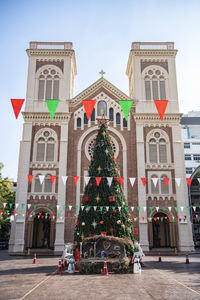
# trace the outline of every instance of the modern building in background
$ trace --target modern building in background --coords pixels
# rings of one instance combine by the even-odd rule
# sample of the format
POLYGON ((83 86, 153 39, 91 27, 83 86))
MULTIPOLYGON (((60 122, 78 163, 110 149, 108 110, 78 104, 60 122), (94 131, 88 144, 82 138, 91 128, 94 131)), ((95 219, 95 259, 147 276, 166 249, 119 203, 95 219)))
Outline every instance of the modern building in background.
POLYGON ((193 235, 194 243, 196 247, 200 247, 200 223, 197 221, 200 217, 200 111, 192 111, 183 115, 181 120, 182 136, 184 144, 185 159, 186 171, 186 177, 192 178, 192 182, 190 190, 188 188, 189 196, 189 202, 192 207, 191 210, 191 218, 193 226, 193 235))
MULTIPOLYGON (((136 239, 140 241, 144 251, 163 248, 171 249, 176 248, 180 251, 189 251, 194 249, 192 230, 189 213, 186 209, 182 212, 181 207, 188 207, 188 194, 186 180, 179 187, 174 179, 179 178, 185 178, 185 164, 180 122, 181 118, 178 101, 175 58, 177 53, 173 42, 167 42, 159 43, 133 42, 129 55, 126 73, 129 80, 129 95, 127 95, 103 77, 103 71, 100 78, 80 93, 74 97, 74 79, 77 73, 75 54, 72 43, 68 42, 53 43, 43 42, 30 42, 30 46, 27 50, 29 60, 25 111, 23 113, 24 121, 22 139, 20 146, 16 201, 18 205, 17 213, 12 224, 9 253, 24 253, 29 248, 39 251, 41 249, 55 253, 61 253, 65 243, 73 241, 76 207, 80 209, 84 187, 84 176, 88 176, 88 169, 93 151, 95 137, 98 131, 98 124, 97 119, 103 115, 110 120, 108 127, 115 156, 121 175, 124 179, 124 193, 127 199, 128 206, 134 208, 131 213, 134 223, 134 232, 136 239), (118 100, 133 99, 133 104, 127 122, 124 117, 118 100), (88 122, 82 103, 86 99, 95 99, 96 103, 90 120, 88 122), (159 116, 153 100, 169 100, 163 121, 159 116), (45 99, 60 99, 53 121, 50 117, 45 99), (133 188, 129 180, 130 176, 136 178, 133 188), (76 187, 72 176, 79 176, 76 187), (30 185, 28 181, 28 174, 34 176, 30 185), (52 185, 50 176, 57 176, 52 185), (69 176, 64 185, 62 176, 69 176), (144 187, 141 178, 148 178, 144 187), (44 179, 42 185, 40 179, 42 175, 44 179), (185 215, 188 220, 183 221, 185 215), (169 179, 168 185, 164 182, 169 179)), ((97 206, 101 204, 97 201, 97 206)))

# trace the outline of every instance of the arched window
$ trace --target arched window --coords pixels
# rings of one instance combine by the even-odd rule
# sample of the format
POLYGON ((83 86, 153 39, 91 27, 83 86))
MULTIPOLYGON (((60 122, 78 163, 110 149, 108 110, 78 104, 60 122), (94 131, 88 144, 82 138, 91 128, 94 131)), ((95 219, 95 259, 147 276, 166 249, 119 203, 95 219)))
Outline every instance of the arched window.
POLYGON ((42 130, 37 134, 36 135, 34 147, 34 156, 33 160, 37 161, 38 162, 50 162, 55 161, 56 157, 55 153, 57 148, 55 148, 56 144, 56 140, 55 139, 56 135, 51 132, 53 131, 49 130, 44 130, 46 129, 42 130))
POLYGON ((50 175, 51 176, 50 174, 46 174, 44 178, 44 180, 42 184, 40 183, 39 176, 42 174, 38 174, 34 176, 35 183, 34 184, 34 188, 33 192, 36 193, 52 193, 52 187, 55 183, 55 180, 52 186, 50 175))
POLYGON ((54 99, 59 99, 59 73, 54 70, 55 69, 48 68, 42 71, 39 77, 38 94, 38 98, 39 100, 54 99))
POLYGON ((88 120, 85 112, 84 115, 84 124, 87 125, 88 124, 88 120))
POLYGON ((81 126, 81 118, 77 118, 77 128, 80 128, 81 126))
POLYGON ((169 187, 168 187, 163 179, 168 177, 166 175, 162 175, 161 178, 161 194, 169 194, 169 187))
POLYGON ((114 112, 113 108, 109 108, 109 117, 110 121, 113 121, 114 119, 114 112))
POLYGON ((116 116, 116 124, 120 125, 118 124, 122 123, 120 122, 121 120, 120 113, 117 113, 116 116))
POLYGON ((158 176, 156 175, 152 175, 151 178, 151 193, 154 194, 159 194, 159 187, 158 176))
POLYGON ((157 146, 156 141, 153 137, 151 140, 150 138, 149 145, 149 153, 150 163, 157 163, 157 146))
POLYGON ((92 112, 91 119, 91 121, 95 121, 95 107, 92 112))
POLYGON ((42 185, 40 184, 39 175, 41 174, 37 174, 35 177, 35 179, 34 192, 39 193, 43 192, 42 191, 42 185))
POLYGON ((159 162, 162 163, 166 163, 167 161, 167 156, 166 143, 165 139, 161 138, 159 141, 159 162))
POLYGON ((163 137, 165 137, 164 134, 158 132, 154 132, 156 133, 150 135, 154 137, 151 137, 148 142, 149 152, 149 162, 152 163, 166 163, 168 162, 167 153, 167 145, 166 138, 163 137))
POLYGON ((144 78, 145 90, 145 94, 146 100, 166 100, 166 96, 165 79, 164 72, 161 72, 160 70, 152 68, 145 73, 146 75, 144 78))
POLYGON ((106 116, 107 114, 107 105, 105 101, 99 101, 97 105, 97 115, 100 116, 104 116, 102 115, 106 116))
POLYGON ((52 191, 52 185, 49 173, 48 175, 45 176, 44 183, 44 192, 47 193, 51 193, 52 191))
POLYGON ((124 117, 123 119, 123 127, 126 128, 127 128, 127 121, 124 117))

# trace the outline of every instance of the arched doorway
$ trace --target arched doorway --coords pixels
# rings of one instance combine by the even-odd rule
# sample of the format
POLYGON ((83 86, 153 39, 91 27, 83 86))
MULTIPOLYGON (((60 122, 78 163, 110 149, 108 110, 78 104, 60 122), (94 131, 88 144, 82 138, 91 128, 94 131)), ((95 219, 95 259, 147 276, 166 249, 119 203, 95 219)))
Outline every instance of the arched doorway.
POLYGON ((169 223, 167 220, 167 215, 163 213, 160 212, 155 214, 152 220, 152 224, 153 242, 153 248, 170 247, 171 247, 170 242, 170 230, 169 223))
POLYGON ((51 220, 49 220, 49 216, 46 216, 45 212, 41 212, 43 213, 38 213, 34 219, 33 224, 33 234, 32 247, 35 248, 50 248, 50 240, 51 224, 51 220))

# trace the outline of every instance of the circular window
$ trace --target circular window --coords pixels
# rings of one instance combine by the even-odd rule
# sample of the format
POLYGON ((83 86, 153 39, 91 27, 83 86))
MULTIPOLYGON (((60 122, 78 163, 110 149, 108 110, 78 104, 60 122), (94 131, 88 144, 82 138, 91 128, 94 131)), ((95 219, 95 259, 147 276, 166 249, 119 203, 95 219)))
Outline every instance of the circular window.
POLYGON ((51 73, 53 75, 57 74, 56 73, 56 71, 55 70, 51 70, 50 74, 51 73))
POLYGON ((157 69, 155 73, 157 74, 155 75, 160 75, 160 71, 158 70, 157 69))
POLYGON ((153 73, 152 69, 151 71, 150 69, 148 72, 149 75, 152 75, 153 73))
POLYGON ((43 72, 44 74, 48 74, 49 72, 46 68, 43 72))
POLYGON ((160 133, 158 132, 157 131, 154 135, 155 138, 159 138, 160 137, 160 133))
POLYGON ((49 135, 49 132, 47 131, 45 131, 43 135, 46 137, 50 136, 49 135))

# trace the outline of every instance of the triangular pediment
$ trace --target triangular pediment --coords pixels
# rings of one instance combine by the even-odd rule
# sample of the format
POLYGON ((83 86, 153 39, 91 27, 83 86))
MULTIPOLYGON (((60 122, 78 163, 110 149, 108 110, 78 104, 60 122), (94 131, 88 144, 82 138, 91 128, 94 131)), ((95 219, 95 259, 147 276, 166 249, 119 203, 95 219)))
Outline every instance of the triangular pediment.
POLYGON ((125 100, 130 99, 130 97, 124 93, 107 80, 106 79, 102 77, 80 93, 70 100, 70 106, 75 106, 81 103, 82 100, 90 99, 94 99, 96 95, 100 94, 102 92, 106 94, 111 98, 115 100, 125 100))

